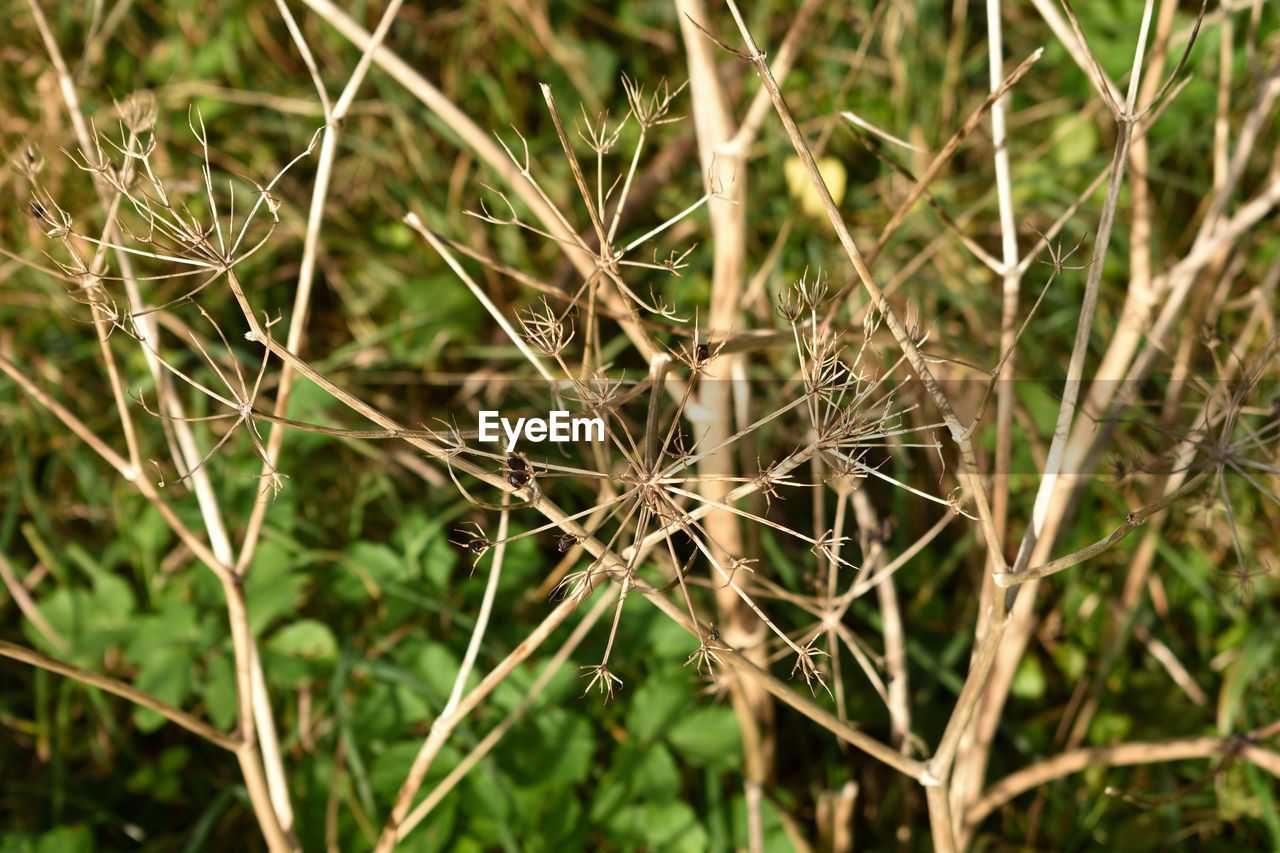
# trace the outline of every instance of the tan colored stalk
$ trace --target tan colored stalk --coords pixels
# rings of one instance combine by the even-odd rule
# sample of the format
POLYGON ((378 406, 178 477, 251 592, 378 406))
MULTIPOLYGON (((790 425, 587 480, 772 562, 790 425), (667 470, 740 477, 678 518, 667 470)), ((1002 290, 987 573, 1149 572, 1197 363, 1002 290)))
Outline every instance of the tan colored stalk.
POLYGON ((1053 780, 1098 766, 1109 767, 1141 765, 1208 758, 1237 758, 1247 761, 1280 779, 1280 754, 1254 744, 1260 732, 1274 728, 1274 723, 1263 729, 1243 735, 1189 737, 1070 750, 1013 773, 989 787, 968 812, 961 838, 962 844, 966 846, 983 820, 997 809, 1017 796, 1053 780))
MULTIPOLYGON (((264 680, 259 669, 253 637, 245 625, 236 622, 245 618, 239 585, 228 572, 220 575, 226 595, 235 660, 240 735, 244 742, 237 755, 260 826, 271 850, 291 850, 296 844, 291 834, 292 818, 285 781, 265 694, 258 695, 264 680), (266 730, 255 725, 255 711, 265 710, 266 730), (261 753, 255 744, 261 739, 261 753)), ((74 83, 39 5, 33 0, 28 4, 57 73, 62 94, 84 157, 98 150, 97 142, 82 113, 74 83)), ((207 565, 225 567, 231 563, 231 546, 212 488, 203 470, 196 470, 192 480, 212 546, 218 558, 207 565)), ((130 463, 121 472, 140 489, 145 476, 141 471, 131 423, 123 402, 125 398, 119 375, 111 364, 110 349, 103 349, 129 447, 130 463)), ((167 378, 153 352, 157 348, 154 327, 147 316, 139 316, 137 326, 145 342, 144 355, 160 390, 168 387, 167 378)), ((132 312, 138 313, 144 306, 126 253, 116 250, 132 312)), ((202 458, 188 425, 175 418, 174 430, 187 460, 202 458)), ((104 209, 111 212, 118 204, 105 181, 95 180, 94 185, 104 209)), ((162 411, 182 416, 175 396, 161 393, 162 411)), ((98 320, 100 337, 104 333, 98 320)))
MULTIPOLYGON (((1113 630, 1113 635, 1109 643, 1109 655, 1114 656, 1126 645, 1141 605, 1141 597, 1148 584, 1156 557, 1160 534, 1169 518, 1165 515, 1159 515, 1145 524, 1145 533, 1130 562, 1118 610, 1125 617, 1113 630)), ((1280 259, 1276 259, 1256 294, 1255 305, 1237 338, 1238 344, 1234 347, 1235 359, 1229 363, 1230 377, 1234 378, 1243 364, 1246 341, 1251 341, 1267 321, 1276 290, 1280 285, 1280 259)), ((1105 664, 1099 671, 1092 673, 1088 693, 1073 721, 1070 712, 1065 715, 1059 729, 1061 734, 1070 723, 1070 731, 1066 739, 1067 746, 1073 748, 1083 741, 1099 705, 1098 697, 1109 673, 1105 664)), ((1166 494, 1181 486, 1188 472, 1183 468, 1192 461, 1195 449, 1190 440, 1184 440, 1174 452, 1174 472, 1162 486, 1166 494)), ((1210 400, 1189 423, 1209 423, 1213 414, 1209 410, 1210 400)), ((1086 695, 1083 681, 1077 692, 1080 696, 1086 695)))
POLYGON ((432 727, 431 735, 423 745, 397 798, 396 806, 385 824, 376 849, 382 851, 389 851, 408 828, 404 826, 408 808, 401 809, 401 803, 411 803, 439 748, 455 726, 465 715, 456 714, 487 628, 506 554, 506 539, 510 512, 505 510, 500 514, 496 545, 482 602, 464 657, 455 676, 454 684, 449 697, 432 727))
MULTIPOLYGON (((566 227, 558 210, 540 195, 538 189, 526 173, 511 160, 500 146, 469 117, 432 84, 384 45, 378 45, 372 54, 374 62, 444 121, 477 156, 497 172, 534 214, 549 234, 555 239, 584 280, 592 280, 598 273, 597 260, 581 243, 577 233, 566 227)), ((663 351, 644 326, 631 318, 618 293, 611 288, 603 288, 600 293, 608 306, 618 314, 621 327, 646 361, 663 351)), ((371 44, 370 34, 330 0, 302 0, 317 14, 329 23, 344 37, 362 50, 371 44)))
MULTIPOLYGON (((752 64, 769 92, 785 130, 805 168, 831 223, 863 286, 929 397, 937 406, 961 454, 963 482, 974 502, 989 548, 998 553, 999 547, 986 490, 980 476, 971 438, 971 428, 962 425, 951 404, 942 391, 916 343, 876 282, 855 243, 817 167, 810 150, 765 60, 765 56, 756 45, 734 0, 727 1, 748 51, 740 56, 752 64)), ((1037 51, 1031 59, 1037 59, 1042 51, 1037 51)), ((1000 566, 1004 560, 997 555, 1000 566)))
POLYGON ((0 369, 11 378, 113 468, 155 507, 170 529, 218 577, 227 598, 228 620, 231 627, 238 689, 238 747, 235 751, 257 820, 272 851, 293 849, 295 843, 282 828, 274 810, 254 731, 252 700, 251 658, 253 639, 247 628, 247 618, 240 586, 234 577, 230 566, 216 555, 215 551, 183 523, 160 495, 157 487, 146 476, 139 476, 130 463, 115 452, 79 419, 33 381, 10 360, 0 355, 0 369))
POLYGON ((139 706, 153 711, 210 743, 237 754, 241 750, 242 744, 238 737, 220 731, 194 716, 148 693, 116 679, 57 659, 20 645, 0 640, 0 655, 58 674, 66 676, 87 685, 121 697, 139 706))
MULTIPOLYGON (((1021 280, 1013 199, 1005 112, 1008 102, 1007 94, 996 99, 991 108, 992 144, 1000 222, 1002 254, 1002 304, 1000 352, 1006 354, 993 380, 996 384, 996 446, 992 486, 994 525, 1002 543, 1007 535, 1009 504, 1009 478, 1013 441, 1013 413, 1015 401, 1016 344, 1018 335, 1021 280)), ((975 725, 967 729, 961 739, 949 792, 953 824, 962 817, 965 806, 980 794, 990 740, 987 732, 975 725)), ((1003 26, 1001 4, 996 0, 986 0, 988 47, 989 84, 993 92, 999 91, 1003 65, 1003 26)), ((997 596, 991 577, 998 567, 988 566, 979 595, 979 619, 974 634, 980 638, 991 629, 990 619, 994 614, 991 605, 997 596)), ((975 723, 982 719, 979 714, 974 717, 975 723)))
MULTIPOLYGON (((303 246, 303 252, 286 344, 294 352, 300 351, 305 337, 324 209, 341 125, 370 67, 373 51, 382 41, 398 13, 402 0, 391 0, 382 15, 375 31, 331 111, 327 113, 303 246)), ((271 773, 273 801, 287 830, 293 823, 286 782, 283 778, 279 749, 265 682, 257 652, 252 650, 252 681, 256 689, 254 708, 260 731, 265 735, 261 740, 267 767, 271 773)), ((236 564, 236 573, 242 583, 248 572, 263 528, 268 502, 260 500, 254 503, 236 564)), ((274 424, 267 440, 263 468, 264 477, 274 472, 283 442, 284 429, 274 424)), ((277 414, 283 415, 288 409, 294 374, 287 364, 281 368, 275 406, 277 414)), ((295 25, 292 30, 319 90, 322 104, 329 108, 315 64, 295 25)), ((293 23, 285 7, 286 20, 293 23)))
MULTIPOLYGON (((328 192, 342 124, 371 65, 373 51, 382 41, 398 13, 402 0, 391 0, 381 16, 378 26, 362 54, 335 104, 331 104, 310 50, 284 0, 277 0, 276 4, 309 71, 322 105, 325 121, 303 242, 303 248, 285 345, 293 352, 300 352, 305 341, 315 270, 320 249, 320 238, 328 192)), ((269 502, 259 501, 253 505, 236 563, 237 573, 246 577, 257 549, 269 502)), ((281 367, 274 409, 277 415, 284 416, 288 409, 294 380, 294 371, 286 364, 281 367)), ((265 443, 264 477, 274 471, 283 444, 284 430, 280 425, 273 425, 265 443)))
MULTIPOLYGON (((694 22, 706 20, 707 10, 702 0, 675 0, 687 59, 699 158, 712 190, 720 195, 709 206, 713 260, 709 322, 712 328, 727 330, 738 326, 745 277, 747 172, 741 151, 731 148, 737 133, 719 77, 714 45, 704 37, 694 22)), ((774 709, 769 695, 748 679, 735 679, 729 684, 744 746, 744 780, 749 807, 748 838, 752 852, 760 851, 760 818, 758 789, 770 775, 774 749, 774 709)), ((698 446, 721 446, 733 431, 733 362, 741 356, 721 354, 704 366, 698 401, 687 409, 698 446)), ((715 592, 720 629, 727 645, 740 649, 760 667, 767 665, 767 650, 763 642, 764 625, 728 584, 715 592)), ((737 473, 735 453, 727 447, 699 461, 700 491, 706 500, 719 503, 731 487, 728 479, 737 473)), ((737 519, 726 511, 710 513, 703 522, 708 539, 716 544, 713 562, 723 563, 743 555, 743 540, 737 519)))
MULTIPOLYGON (((1050 526, 1056 529, 1057 513, 1053 513, 1052 497, 1064 474, 1075 473, 1077 461, 1064 459, 1084 375, 1084 361, 1095 315, 1103 265, 1118 205, 1134 122, 1146 39, 1154 0, 1147 1, 1132 69, 1127 104, 1122 112, 1108 96, 1120 130, 1113 157, 1107 196, 1102 209, 1095 249, 1095 258, 1088 277, 1067 372, 1067 378, 1050 447, 1031 519, 1010 573, 1017 579, 1035 557, 1042 535, 1046 544, 1051 541, 1050 526)), ((948 768, 962 733, 971 718, 972 708, 963 708, 971 685, 979 684, 970 701, 983 702, 986 719, 998 714, 1029 631, 1036 586, 1034 581, 1021 591, 1024 600, 1014 609, 1018 589, 992 596, 988 618, 995 622, 978 641, 986 665, 980 667, 976 659, 935 757, 937 764, 948 768), (996 655, 1011 617, 1017 627, 1002 658, 996 655), (996 677, 987 683, 999 660, 996 677)), ((979 731, 977 760, 985 764, 986 748, 990 742, 985 733, 979 731)), ((1106 96, 1105 81, 1089 56, 1094 82, 1106 96)), ((960 793, 971 797, 976 769, 966 778, 967 790, 960 793)), ((963 823, 963 814, 953 817, 953 828, 963 823)), ((997 568, 997 576, 1005 573, 997 568)))
MULTIPOLYGON (((760 685, 772 695, 849 744, 913 778, 920 779, 926 775, 924 763, 903 756, 895 750, 838 718, 741 654, 725 648, 716 652, 717 658, 737 673, 760 685)), ((440 461, 449 459, 451 467, 507 492, 511 489, 504 479, 483 467, 451 454, 449 447, 406 430, 392 419, 336 384, 275 341, 269 338, 259 342, 278 358, 291 362, 299 373, 317 384, 333 397, 386 430, 405 434, 406 442, 440 461)), ((519 647, 460 702, 453 716, 460 720, 521 661, 534 651, 552 630, 570 615, 576 605, 572 600, 560 604, 519 647)), ((579 537, 586 551, 601 561, 604 568, 620 576, 626 573, 629 560, 612 552, 543 494, 531 506, 564 531, 579 537)), ((695 636, 701 633, 678 604, 661 595, 644 597, 695 636)), ((393 816, 397 826, 402 822, 426 771, 415 762, 414 785, 407 780, 393 816)), ((433 732, 435 740, 425 755, 435 755, 444 739, 433 732)), ((759 486, 758 481, 741 486, 742 495, 759 486)), ((804 454, 798 454, 793 464, 802 464, 804 454)))
MULTIPOLYGON (((1167 91, 1171 79, 1160 87, 1158 71, 1150 74, 1144 90, 1141 72, 1154 1, 1147 0, 1131 72, 1126 103, 1121 108, 1109 94, 1110 85, 1079 31, 1069 5, 1065 6, 1071 23, 1076 46, 1084 52, 1079 60, 1107 102, 1120 129, 1109 172, 1108 193, 1103 205, 1067 379, 1067 384, 1033 514, 1010 576, 1015 576, 1032 562, 1043 562, 1059 528, 1074 478, 1060 476, 1080 474, 1086 470, 1083 451, 1077 435, 1093 429, 1094 423, 1088 419, 1075 417, 1074 413, 1083 378, 1083 357, 1091 330, 1094 307, 1129 156, 1129 148, 1144 115, 1157 105, 1141 92, 1152 91, 1152 100, 1167 91), (1142 108, 1138 107, 1140 97, 1146 102, 1142 108)), ((1000 607, 1008 621, 1008 631, 989 678, 979 718, 975 721, 976 743, 971 759, 971 776, 976 779, 985 762, 1013 675, 1034 625, 1033 609, 1036 587, 1034 580, 1022 593, 1016 604, 1010 599, 1000 607)), ((1091 386, 1115 388, 1116 382, 1103 382, 1091 386)), ((1117 540, 1129 531, 1124 527, 1114 535, 1117 540)), ((956 824, 963 824, 963 815, 955 815, 956 824)))
POLYGON ((58 652, 63 653, 69 650, 66 640, 47 619, 32 598, 5 555, 0 552, 0 577, 12 598, 25 618, 30 621, 43 638, 58 652))
POLYGON ((547 684, 611 605, 611 600, 601 595, 583 616, 570 635, 548 662, 528 689, 518 705, 471 749, 406 817, 397 830, 396 838, 399 842, 416 826, 429 815, 431 811, 492 749, 530 709, 547 684))

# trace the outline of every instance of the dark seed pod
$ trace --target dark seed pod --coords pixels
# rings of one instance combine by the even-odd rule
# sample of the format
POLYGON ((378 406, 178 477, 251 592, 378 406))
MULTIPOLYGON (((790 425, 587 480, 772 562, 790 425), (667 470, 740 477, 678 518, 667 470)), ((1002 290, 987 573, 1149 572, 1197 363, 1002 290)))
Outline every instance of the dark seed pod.
POLYGON ((483 555, 493 545, 476 527, 476 530, 454 530, 459 538, 455 539, 451 538, 450 542, 471 554, 477 556, 483 555))
POLYGON ((504 467, 507 474, 506 479, 511 486, 518 489, 530 486, 533 481, 534 473, 527 460, 520 456, 512 454, 506 459, 504 467))
POLYGON ((558 537, 557 542, 558 551, 562 553, 566 552, 578 544, 580 540, 575 534, 565 533, 558 537))

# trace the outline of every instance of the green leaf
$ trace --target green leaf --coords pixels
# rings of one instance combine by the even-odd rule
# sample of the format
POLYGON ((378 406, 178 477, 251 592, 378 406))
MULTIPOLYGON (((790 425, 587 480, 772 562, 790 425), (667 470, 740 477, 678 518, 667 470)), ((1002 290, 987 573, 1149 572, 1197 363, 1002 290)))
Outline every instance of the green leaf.
POLYGON ((447 537, 442 530, 437 529, 436 534, 429 542, 426 549, 421 558, 421 564, 424 575, 434 590, 446 590, 449 579, 455 568, 458 560, 457 549, 450 547, 447 537))
POLYGON ((63 826, 54 829, 41 835, 39 839, 31 849, 36 853, 89 853, 94 850, 93 838, 88 829, 81 827, 71 827, 63 826))
MULTIPOLYGON (((448 647, 438 642, 425 642, 412 667, 412 672, 427 685, 435 698, 442 702, 450 695, 459 671, 460 661, 448 647)), ((473 670, 468 680, 468 686, 478 685, 478 678, 473 670)))
POLYGON ((624 849, 632 849, 644 845, 653 850, 699 853, 707 849, 707 835, 691 806, 682 802, 636 803, 624 805, 608 814, 605 825, 624 849))
POLYGON ((1100 711, 1095 717, 1090 727, 1089 741, 1093 744, 1109 744, 1121 742, 1133 727, 1133 720, 1130 715, 1113 711, 1100 711))
POLYGON ((1053 134, 1056 139, 1051 150, 1051 155, 1059 167, 1067 168, 1083 164, 1097 153, 1101 139, 1093 119, 1073 115, 1059 117, 1055 123, 1053 134))
MULTIPOLYGON (((362 692, 349 712, 353 733, 365 742, 375 739, 396 736, 410 726, 430 718, 430 709, 421 696, 420 688, 416 690, 405 682, 417 682, 410 677, 391 683, 374 683, 362 692)), ((379 671, 378 676, 384 675, 386 671, 379 671)))
POLYGON ((1156 540, 1157 551, 1182 580, 1206 600, 1215 600, 1216 594, 1212 582, 1207 579, 1213 574, 1204 557, 1193 552, 1184 552, 1162 537, 1156 540), (1199 562, 1203 565, 1194 565, 1199 562))
POLYGON ((1072 643, 1063 643, 1054 648, 1053 656, 1058 667, 1065 677, 1073 682, 1078 680, 1083 674, 1088 663, 1087 656, 1079 645, 1072 643))
MULTIPOLYGON (((336 406, 336 399, 321 387, 309 382, 303 382, 294 385, 288 401, 287 417, 296 420, 317 423, 325 422, 327 413, 336 406)), ((291 432, 290 441, 291 452, 302 458, 313 453, 328 453, 332 438, 323 434, 301 430, 291 432)))
POLYGON ((453 841, 455 827, 457 823, 458 801, 457 795, 452 793, 430 811, 429 817, 415 828, 401 841, 396 844, 396 853, 435 853, 454 850, 453 841))
POLYGON ((562 710, 554 710, 538 715, 536 723, 538 734, 538 745, 535 751, 536 756, 533 762, 538 778, 548 783, 576 783, 585 779, 589 773, 596 747, 592 727, 584 717, 570 714, 562 710))
MULTIPOLYGON (((151 651, 141 659, 135 686, 179 708, 192 690, 192 671, 194 663, 190 648, 181 646, 171 646, 151 651)), ((166 722, 161 715, 147 708, 137 707, 134 712, 135 723, 142 732, 154 731, 166 722)))
MULTIPOLYGON (((504 713, 509 713, 521 704, 527 695, 535 677, 532 668, 526 663, 514 668, 505 680, 495 686, 490 696, 490 701, 493 708, 504 713)), ((544 695, 539 697, 534 707, 545 707, 547 703, 544 695)))
POLYGON ((1017 698, 1030 700, 1039 699, 1045 695, 1047 684, 1040 662, 1034 654, 1025 654, 1019 663, 1010 688, 1011 693, 1017 698))
POLYGON ((200 638, 199 622, 195 608, 186 602, 170 601, 160 610, 137 619, 130 639, 125 648, 127 658, 138 661, 154 653, 178 646, 193 647, 200 638))
POLYGON ((797 583, 804 570, 792 560, 789 552, 769 528, 762 530, 761 542, 770 565, 777 573, 782 582, 790 587, 797 583))
POLYGON ((1271 777, 1267 776, 1253 764, 1241 764, 1241 769, 1247 783, 1258 803, 1261 821, 1266 828, 1271 840, 1270 844, 1272 849, 1280 849, 1280 817, 1277 813, 1271 777))
POLYGON ((132 589, 127 581, 110 571, 99 569, 91 572, 93 584, 93 611, 91 615, 91 623, 98 630, 113 630, 128 626, 134 610, 135 601, 132 589))
POLYGON ((532 786, 512 786, 512 796, 518 815, 518 822, 513 822, 513 826, 525 826, 520 850, 524 853, 556 853, 560 851, 589 849, 590 824, 583 820, 583 806, 573 787, 552 785, 532 786))
POLYGON ((630 775, 632 792, 636 798, 659 802, 663 802, 676 799, 680 792, 681 780, 679 768, 669 750, 661 742, 647 746, 639 752, 639 761, 630 775))
MULTIPOLYGON (((100 659, 103 649, 87 637, 86 615, 90 609, 90 596, 86 590, 58 587, 38 602, 38 609, 52 628, 66 640, 70 647, 73 661, 87 662, 95 658, 100 659)), ((23 620, 22 625, 28 640, 37 647, 51 653, 58 651, 29 620, 23 620)))
POLYGON ((423 743, 419 738, 399 742, 392 744, 382 751, 371 763, 369 774, 369 781, 375 793, 379 796, 387 799, 394 798, 403 783, 423 743))
POLYGON ((697 648, 696 640, 687 630, 671 620, 653 611, 649 616, 643 642, 653 656, 660 658, 671 658, 683 663, 687 656, 697 648))
POLYGON ((663 804, 649 804, 646 808, 645 835, 651 849, 669 851, 673 853, 699 853, 707 849, 708 839, 705 828, 698 823, 696 813, 689 804, 681 802, 670 802, 663 804))
POLYGON ((413 564, 405 555, 384 544, 369 542, 356 542, 349 548, 338 566, 339 574, 334 582, 334 593, 345 602, 362 602, 374 597, 386 595, 388 589, 401 585, 420 585, 418 573, 413 564))
POLYGON ((210 724, 226 732, 235 720, 237 711, 237 694, 233 662, 227 654, 219 653, 209 659, 206 665, 206 678, 200 687, 210 724))
POLYGON ((401 715, 407 724, 415 724, 430 721, 434 716, 434 710, 429 701, 430 697, 420 684, 401 684, 395 686, 395 694, 397 703, 401 710, 401 715))
POLYGON ((0 853, 90 853, 94 850, 93 839, 87 828, 80 826, 75 827, 61 826, 39 835, 24 833, 8 832, 0 836, 0 853))
POLYGON ((309 682, 315 674, 306 659, 290 655, 280 654, 270 649, 263 648, 261 653, 262 665, 268 684, 271 688, 294 689, 309 682))
POLYGON ((137 508, 135 514, 131 516, 125 529, 131 544, 135 549, 139 564, 146 568, 149 576, 157 569, 159 557, 169 546, 173 539, 173 532, 155 507, 148 503, 137 508))
POLYGON ((126 785, 130 790, 155 800, 173 802, 181 799, 184 786, 182 772, 190 758, 190 750, 183 745, 164 750, 159 756, 159 760, 143 765, 127 780, 126 785))
POLYGON ((288 625, 276 632, 267 643, 267 648, 280 654, 316 660, 331 660, 336 657, 338 645, 330 628, 317 620, 303 619, 288 625))
MULTIPOLYGON (((692 703, 692 690, 689 682, 684 679, 656 678, 644 682, 638 690, 627 710, 627 731, 640 742, 651 741, 667 730, 692 703)), ((687 638, 687 632, 681 631, 687 638)), ((669 620, 663 620, 672 625, 669 620)))
POLYGON ((1225 735, 1250 725, 1244 714, 1246 697, 1264 675, 1272 670, 1277 650, 1276 627, 1271 619, 1261 620, 1245 638, 1227 668, 1219 694, 1217 716, 1219 733, 1225 735))
POLYGON ((513 803, 509 796, 503 779, 488 766, 482 764, 473 768, 462 783, 466 791, 464 799, 475 805, 469 810, 476 814, 483 814, 487 819, 505 822, 511 817, 513 803))
POLYGON ((429 582, 430 588, 438 590, 443 589, 456 563, 457 551, 449 546, 448 538, 442 526, 419 512, 413 512, 402 521, 397 532, 397 539, 404 549, 404 564, 421 572, 429 582))
POLYGON ((667 733, 667 738, 674 748, 695 765, 709 765, 727 769, 737 768, 741 762, 741 743, 737 719, 731 710, 726 708, 705 708, 694 711, 675 723, 667 733))
POLYGON ((291 571, 292 556, 284 546, 272 540, 267 540, 260 545, 253 561, 253 567, 246 582, 244 592, 251 631, 260 635, 277 617, 296 610, 301 594, 301 590, 306 581, 305 575, 291 571))
POLYGON ((487 853, 485 846, 480 842, 470 837, 466 837, 459 840, 452 849, 452 853, 487 853))

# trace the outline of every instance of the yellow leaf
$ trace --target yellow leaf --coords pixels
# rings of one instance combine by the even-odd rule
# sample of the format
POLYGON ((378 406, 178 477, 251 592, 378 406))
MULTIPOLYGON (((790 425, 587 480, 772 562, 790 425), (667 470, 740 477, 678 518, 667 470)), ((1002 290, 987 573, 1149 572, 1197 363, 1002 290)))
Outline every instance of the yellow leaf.
MULTIPOLYGON (((792 156, 785 162, 784 171, 789 195, 798 202, 800 207, 806 214, 817 217, 825 217, 825 210, 818 193, 810 180, 803 163, 798 157, 792 156)), ((817 161, 818 170, 837 207, 841 202, 845 191, 847 174, 843 164, 835 157, 825 157, 817 161)))

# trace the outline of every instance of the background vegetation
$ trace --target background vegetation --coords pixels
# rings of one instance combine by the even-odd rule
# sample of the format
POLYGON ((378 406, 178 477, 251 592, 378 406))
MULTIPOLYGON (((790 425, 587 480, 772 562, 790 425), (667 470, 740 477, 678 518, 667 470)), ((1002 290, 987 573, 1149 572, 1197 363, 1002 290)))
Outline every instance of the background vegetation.
MULTIPOLYGON (((370 849, 401 799, 436 798, 398 850, 1056 849, 1280 848, 1276 589, 1277 491, 1277 119, 1280 55, 1274 2, 1212 3, 1193 42, 1198 3, 1150 3, 1139 106, 1156 105, 1142 123, 1119 122, 1145 6, 1097 0, 1074 10, 1097 69, 1076 52, 1063 6, 1005 3, 998 82, 1043 47, 1006 95, 1007 146, 994 145, 987 11, 979 2, 754 3, 743 10, 854 241, 966 426, 976 415, 974 478, 890 328, 877 317, 755 69, 727 8, 635 0, 609 6, 522 0, 400 7, 382 39, 402 70, 373 61, 349 104, 339 97, 366 55, 341 18, 377 27, 382 4, 288 3, 299 34, 291 38, 280 4, 216 0, 61 4, 0 0, 0 199, 0 575, 0 767, 0 850, 370 849), (675 218, 630 257, 682 268, 622 267, 637 300, 577 305, 567 369, 634 381, 656 372, 637 338, 667 347, 672 384, 690 381, 732 433, 802 397, 810 403, 765 422, 688 488, 753 484, 729 516, 751 568, 734 576, 779 632, 725 602, 724 579, 683 539, 636 570, 659 586, 689 557, 687 593, 635 594, 610 629, 622 572, 559 540, 533 506, 502 511, 532 494, 476 442, 452 464, 402 440, 280 429, 265 414, 350 430, 386 429, 298 371, 304 364, 407 428, 473 427, 479 407, 532 413, 552 396, 476 295, 515 325, 542 296, 559 312, 584 279, 565 243, 469 214, 483 210, 542 226, 505 162, 492 161, 445 102, 513 151, 587 244, 595 235, 540 82, 547 84, 594 191, 595 156, 575 131, 608 110, 612 126, 665 91, 671 110, 648 128, 618 233, 628 242, 675 218), (113 246, 140 248, 157 219, 120 200, 99 160, 138 171, 136 190, 202 222, 241 223, 261 199, 231 277, 205 256, 204 277, 173 277, 216 238, 160 231, 167 259, 133 257, 134 297, 113 246), (800 458, 815 437, 820 353, 849 377, 884 378, 865 398, 872 437, 800 458), (1018 564, 1070 377, 1087 380, 1071 421, 1070 486, 1053 505, 1035 558, 1018 564), (1137 531, 1040 583, 1024 583, 1007 627, 999 577, 1105 541, 1129 517, 1137 531), (711 56, 725 108, 748 142, 708 169, 698 141, 715 132, 698 49, 711 56), (265 354, 250 316, 301 356, 268 360, 246 424, 225 398, 253 387, 265 354), (572 573, 592 566, 608 578, 573 611, 572 573), (767 465, 794 457, 794 483, 765 501, 767 465), (450 239, 469 288, 420 231, 450 239), (726 249, 723 217, 737 191, 741 240, 726 249), (140 345, 140 307, 155 307, 156 344, 140 345), (1127 172, 1111 198, 1106 174, 1118 146, 1127 172), (434 727, 443 739, 428 769, 417 761, 434 727), (298 42, 308 45, 329 103, 322 103, 298 42), (171 399, 204 422, 158 417, 171 399), (1099 92, 1103 74, 1119 87, 1116 111, 1099 92), (975 504, 974 481, 995 499, 986 517, 975 504), (860 736, 909 762, 890 767, 860 736), (998 366, 1000 402, 981 408, 998 366), (264 681, 249 691, 251 647, 264 681), (953 762, 927 764, 947 741, 953 762)), ((626 484, 616 447, 606 457, 533 454, 540 490, 577 513, 626 484), (552 478, 548 465, 583 466, 597 476, 552 478)), ((695 406, 658 390, 659 421, 710 447, 695 406)), ((605 162, 603 190, 627 172, 642 126, 633 113, 605 162)), ((643 445, 650 387, 614 426, 643 445)))

